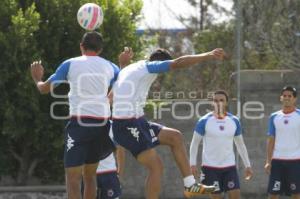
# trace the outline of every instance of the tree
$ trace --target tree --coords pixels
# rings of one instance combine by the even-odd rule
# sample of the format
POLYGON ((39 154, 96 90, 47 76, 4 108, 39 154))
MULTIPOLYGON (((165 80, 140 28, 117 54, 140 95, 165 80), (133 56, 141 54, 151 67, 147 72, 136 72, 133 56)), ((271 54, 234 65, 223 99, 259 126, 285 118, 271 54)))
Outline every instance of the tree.
POLYGON ((186 33, 180 33, 174 36, 163 33, 160 37, 160 46, 170 49, 175 55, 175 57, 185 54, 183 42, 183 38, 187 38, 191 41, 190 50, 197 53, 209 50, 218 47, 223 47, 229 55, 230 59, 225 61, 221 64, 220 62, 202 64, 201 68, 195 67, 179 72, 164 75, 159 78, 160 82, 155 84, 163 91, 187 91, 190 89, 194 89, 202 91, 221 88, 231 90, 234 85, 230 85, 230 76, 236 69, 236 45, 241 45, 242 56, 241 63, 241 69, 260 69, 299 68, 299 62, 297 61, 300 51, 300 18, 299 1, 275 1, 269 0, 239 1, 242 13, 242 17, 239 19, 236 17, 221 23, 216 23, 208 10, 214 9, 222 11, 232 17, 236 12, 237 1, 234 0, 234 4, 233 11, 227 11, 215 1, 186 0, 196 7, 203 7, 200 19, 192 17, 188 19, 177 16, 178 19, 182 19, 183 24, 188 24, 186 33), (236 29, 235 25, 238 20, 242 22, 242 39, 241 44, 236 43, 236 29), (200 28, 193 24, 199 24, 200 28), (222 65, 221 67, 216 65, 222 65))
MULTIPOLYGON (((235 65, 234 60, 230 59, 222 62, 218 61, 210 62, 203 63, 187 69, 168 73, 163 76, 161 83, 162 87, 162 91, 169 91, 178 92, 182 91, 186 92, 197 92, 198 98, 205 98, 208 91, 219 88, 225 89, 229 89, 231 87, 230 83, 230 79, 231 73, 235 72, 235 65)), ((233 56, 232 48, 233 50, 235 48, 234 43, 234 26, 229 24, 223 24, 221 25, 213 26, 209 29, 204 31, 193 34, 192 41, 192 47, 196 53, 206 52, 213 49, 217 47, 223 47, 229 54, 231 59, 233 56)))
MULTIPOLYGON (((24 1, 18 0, 3 0, 0 10, 0 46, 1 52, 0 59, 0 88, 1 94, 0 115, 1 149, 3 149, 0 160, 6 160, 5 164, 0 164, 0 170, 1 174, 7 173, 15 178, 17 184, 22 185, 30 183, 30 179, 35 176, 49 183, 52 181, 63 180, 62 154, 63 150, 63 121, 54 120, 49 113, 52 102, 59 100, 66 101, 66 99, 56 99, 49 96, 40 96, 31 79, 28 68, 32 60, 41 59, 45 67, 47 76, 55 70, 59 63, 68 58, 80 55, 79 42, 84 31, 77 23, 76 14, 79 6, 88 1, 72 0, 54 0, 40 1, 28 0, 24 1)), ((105 39, 104 57, 116 62, 118 54, 126 44, 130 44, 137 52, 142 48, 135 33, 135 23, 141 9, 142 4, 140 0, 123 1, 111 0, 101 0, 93 2, 100 4, 104 11, 104 22, 100 29, 105 39)), ((55 115, 67 115, 67 106, 55 107, 55 115)), ((55 92, 66 93, 68 88, 60 85, 55 92)))
POLYGON ((187 0, 192 6, 198 8, 199 13, 195 16, 190 17, 192 18, 186 19, 186 20, 190 21, 190 23, 194 29, 202 31, 206 29, 214 23, 215 17, 213 13, 215 13, 229 15, 232 13, 228 10, 218 2, 214 0, 187 0))
MULTIPOLYGON (((230 50, 234 48, 234 26, 232 25, 232 21, 222 24, 215 24, 214 22, 215 18, 212 13, 215 12, 222 13, 226 15, 230 15, 230 12, 216 1, 210 0, 188 0, 186 1, 198 10, 198 14, 189 17, 189 18, 173 13, 174 17, 181 21, 186 26, 186 30, 181 32, 173 33, 166 31, 160 31, 158 38, 158 46, 165 48, 170 50, 175 58, 184 54, 191 54, 205 52, 213 49, 217 47, 223 47, 230 50)), ((211 62, 180 71, 172 72, 168 74, 161 75, 154 84, 152 91, 162 90, 161 92, 171 91, 172 92, 198 92, 199 97, 205 97, 202 92, 221 86, 226 89, 229 85, 227 80, 230 78, 230 72, 233 72, 235 68, 233 62, 225 61, 222 67, 229 67, 229 70, 221 69, 218 62, 211 62), (221 74, 221 78, 217 76, 221 74), (222 74, 223 71, 227 74, 222 74), (209 65, 211 67, 205 67, 209 65)), ((172 13, 172 9, 168 10, 172 13)))
MULTIPOLYGON (((16 174, 17 178, 16 180, 18 184, 21 184, 25 175, 31 175, 31 169, 32 171, 38 162, 38 158, 28 158, 31 154, 31 150, 30 150, 32 143, 28 135, 30 134, 34 135, 35 129, 32 127, 35 126, 34 122, 38 122, 41 117, 37 117, 34 113, 38 113, 38 107, 35 105, 39 103, 34 90, 29 82, 30 78, 25 65, 27 63, 28 67, 28 57, 37 56, 31 52, 37 52, 37 42, 34 40, 33 33, 38 30, 38 23, 40 16, 35 10, 35 5, 31 4, 26 10, 22 10, 16 2, 7 2, 8 7, 6 8, 14 14, 6 21, 7 27, 5 28, 7 32, 1 32, 3 38, 1 42, 4 49, 3 53, 1 55, 1 70, 5 73, 1 73, 2 84, 3 84, 4 103, 1 104, 3 112, 2 111, 3 122, 2 133, 7 143, 5 150, 6 154, 11 154, 18 162, 18 170, 16 174)), ((7 161, 7 165, 17 165, 15 164, 9 164, 7 161)))
POLYGON ((215 13, 222 14, 228 16, 233 14, 231 10, 229 10, 223 6, 222 5, 221 3, 215 0, 185 0, 196 10, 195 14, 191 15, 187 17, 187 16, 180 15, 172 10, 165 2, 164 6, 170 14, 172 14, 174 18, 181 22, 187 29, 190 29, 196 31, 201 31, 206 29, 210 27, 209 26, 213 25, 216 18, 215 13))
POLYGON ((265 68, 285 68, 300 69, 300 64, 298 60, 300 53, 300 2, 291 0, 283 1, 261 0, 255 0, 251 1, 240 1, 240 6, 242 11, 243 33, 245 55, 250 54, 250 58, 256 58, 249 61, 249 57, 243 57, 247 64, 256 67, 261 67, 258 65, 264 65, 265 68))

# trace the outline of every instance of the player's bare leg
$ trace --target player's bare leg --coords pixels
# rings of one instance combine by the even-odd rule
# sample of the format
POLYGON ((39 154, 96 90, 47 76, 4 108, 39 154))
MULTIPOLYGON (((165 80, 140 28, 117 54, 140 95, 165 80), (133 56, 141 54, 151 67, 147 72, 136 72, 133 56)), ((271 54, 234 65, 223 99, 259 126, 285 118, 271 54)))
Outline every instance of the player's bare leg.
POLYGON ((292 194, 292 197, 290 198, 295 199, 300 199, 300 194, 292 194))
POLYGON ((223 199, 222 195, 220 194, 210 194, 210 198, 213 199, 223 199))
POLYGON ((65 169, 66 177, 66 183, 68 199, 81 199, 81 186, 82 166, 77 166, 79 167, 70 167, 65 169))
POLYGON ((98 164, 99 163, 95 163, 93 164, 85 164, 83 167, 82 176, 83 174, 84 190, 84 195, 83 199, 89 199, 96 198, 97 192, 96 193, 97 188, 96 175, 96 171, 98 164))
POLYGON ((233 189, 235 190, 231 190, 227 192, 229 197, 229 199, 240 199, 240 189, 233 189))
POLYGON ((171 128, 163 127, 160 132, 158 136, 159 141, 161 145, 166 145, 170 147, 175 160, 178 166, 183 177, 187 176, 192 175, 187 154, 186 148, 184 144, 184 138, 180 131, 171 128))
POLYGON ((159 199, 160 192, 161 186, 161 177, 163 173, 163 166, 162 162, 160 158, 156 152, 155 149, 151 149, 144 151, 137 156, 137 161, 146 167, 148 171, 148 175, 146 179, 145 188, 146 199, 159 199))
POLYGON ((170 147, 176 163, 184 179, 185 178, 192 178, 193 181, 190 181, 188 186, 185 182, 184 185, 186 189, 185 189, 184 193, 186 197, 191 197, 203 194, 207 194, 212 192, 216 190, 214 186, 207 186, 197 183, 196 183, 191 171, 187 154, 186 148, 184 142, 184 138, 180 131, 171 128, 165 127, 163 127, 159 133, 158 138, 161 145, 166 145, 170 147))
POLYGON ((279 195, 270 194, 268 198, 269 199, 279 199, 279 195))

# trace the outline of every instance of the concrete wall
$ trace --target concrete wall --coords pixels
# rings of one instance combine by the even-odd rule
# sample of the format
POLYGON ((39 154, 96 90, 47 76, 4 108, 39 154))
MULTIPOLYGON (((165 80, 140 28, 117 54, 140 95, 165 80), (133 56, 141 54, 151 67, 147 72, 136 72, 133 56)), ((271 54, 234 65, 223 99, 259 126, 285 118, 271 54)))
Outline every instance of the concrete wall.
MULTIPOLYGON (((265 163, 266 153, 266 143, 267 135, 266 137, 268 119, 270 114, 280 109, 281 105, 279 101, 280 90, 286 85, 292 85, 299 89, 300 89, 300 74, 290 70, 272 71, 256 70, 258 71, 248 71, 246 70, 241 72, 241 119, 243 127, 245 139, 249 154, 255 174, 254 179, 250 182, 241 181, 242 191, 245 194, 254 194, 266 192, 268 177, 263 168, 265 163), (264 110, 245 113, 245 104, 252 101, 256 101, 262 104, 264 110), (254 117, 263 116, 261 119, 254 119, 254 117), (253 120, 248 116, 253 117, 253 120)), ((261 108, 257 104, 251 107, 254 108, 261 108)), ((242 169, 240 164, 240 169, 242 169)))
POLYGON ((65 186, 61 185, 57 185, 59 186, 27 186, 21 187, 23 186, 16 187, 12 187, 8 186, 4 187, 0 187, 0 199, 66 199, 67 197, 65 189, 65 186))
MULTIPOLYGON (((263 169, 265 160, 267 121, 270 113, 280 109, 279 94, 282 87, 287 84, 300 88, 299 74, 288 70, 283 71, 241 71, 241 118, 245 140, 253 167, 254 171, 254 177, 251 181, 246 182, 242 179, 243 175, 243 166, 238 157, 238 167, 240 172, 242 199, 259 199, 266 198, 266 191, 268 178, 263 169), (245 112, 245 106, 251 101, 261 102, 262 107, 255 105, 249 106, 258 110, 249 112, 245 112), (259 116, 262 115, 262 119, 249 119, 249 117, 259 116)), ((170 198, 183 198, 183 185, 181 176, 170 151, 167 147, 159 146, 158 151, 164 163, 164 174, 162 180, 162 191, 161 198, 165 199, 170 198)), ((143 198, 144 188, 144 182, 146 175, 146 171, 142 166, 138 165, 135 159, 127 152, 125 175, 123 182, 123 198, 133 199, 136 198, 143 198)), ((185 120, 175 120, 167 110, 162 113, 162 119, 154 120, 164 125, 178 129, 183 133, 186 140, 186 147, 188 150, 192 135, 193 129, 198 118, 194 113, 193 117, 185 120)), ((177 116, 188 116, 190 113, 190 106, 183 105, 183 106, 178 105, 175 109, 177 116)), ((0 191, 0 198, 10 199, 35 198, 45 198, 43 197, 24 197, 16 197, 0 191), (3 194, 6 194, 5 198, 3 194)), ((199 113, 203 115, 208 107, 200 106, 199 113)), ((199 101, 190 101, 194 108, 199 101)), ((230 110, 236 110, 234 100, 230 110)), ((65 194, 58 197, 54 196, 53 198, 65 198, 65 194)), ((172 105, 168 105, 163 108, 172 108, 172 105)), ((198 198, 209 198, 205 196, 198 198)), ((233 82, 235 77, 233 75, 233 82)), ((147 116, 150 118, 153 116, 147 116)), ((236 113, 236 111, 231 112, 236 113)))
MULTIPOLYGON (((284 85, 292 85, 300 89, 300 74, 290 70, 272 71, 258 70, 254 71, 246 70, 241 72, 241 120, 243 127, 245 141, 249 154, 254 172, 254 176, 252 180, 248 182, 243 181, 243 165, 239 158, 237 158, 239 171, 240 171, 242 198, 246 199, 259 198, 266 198, 266 192, 268 180, 268 176, 263 169, 264 168, 266 149, 266 135, 268 118, 270 113, 280 109, 280 104, 279 99, 280 91, 284 85), (253 108, 249 111, 246 111, 246 108, 253 108), (255 103, 259 105, 251 104, 248 103, 255 103)), ((173 160, 172 155, 167 147, 158 147, 158 150, 163 160, 165 169, 163 179, 162 198, 183 198, 182 193, 182 182, 180 174, 173 160)), ((143 193, 143 180, 145 177, 145 171, 142 167, 137 165, 135 160, 128 155, 126 172, 124 191, 124 195, 130 195, 132 198, 135 194, 139 195, 143 193)), ((193 129, 198 118, 196 117, 186 120, 175 120, 166 110, 162 115, 163 120, 155 120, 158 122, 167 126, 179 129, 185 136, 187 150, 191 141, 193 129)), ((176 115, 187 116, 191 113, 189 106, 176 106, 176 115)), ((236 114, 236 102, 232 101, 231 108, 232 112, 236 114)), ((199 113, 204 114, 207 107, 200 106, 199 113)), ((198 101, 190 101, 195 105, 198 101)), ((233 79, 235 85, 235 76, 234 74, 233 79)))

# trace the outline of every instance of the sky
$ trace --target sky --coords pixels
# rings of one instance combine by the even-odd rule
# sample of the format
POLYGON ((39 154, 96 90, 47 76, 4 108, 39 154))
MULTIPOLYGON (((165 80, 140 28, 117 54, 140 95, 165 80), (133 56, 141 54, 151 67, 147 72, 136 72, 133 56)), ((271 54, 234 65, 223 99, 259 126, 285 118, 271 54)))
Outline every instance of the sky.
MULTIPOLYGON (((155 29, 162 28, 166 29, 175 28, 183 28, 185 27, 181 22, 176 19, 175 15, 181 15, 187 17, 193 15, 199 14, 199 9, 191 6, 186 0, 143 0, 144 5, 142 9, 142 13, 143 17, 142 21, 138 24, 138 29, 145 29, 149 28, 155 29)), ((218 3, 230 10, 233 4, 232 0, 218 0, 218 3)), ((225 16, 220 16, 216 13, 213 14, 221 19, 219 20, 221 21, 227 20, 225 16)))

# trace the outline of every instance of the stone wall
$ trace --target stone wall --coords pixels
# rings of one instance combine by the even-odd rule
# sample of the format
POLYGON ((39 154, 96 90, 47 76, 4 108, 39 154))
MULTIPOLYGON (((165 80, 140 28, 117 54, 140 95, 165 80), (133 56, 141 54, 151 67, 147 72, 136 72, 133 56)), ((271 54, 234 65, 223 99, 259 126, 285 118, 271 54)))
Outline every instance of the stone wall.
MULTIPOLYGON (((242 197, 246 199, 257 198, 266 198, 266 192, 268 180, 268 176, 264 170, 266 150, 266 137, 268 118, 271 113, 280 109, 280 105, 279 98, 280 92, 284 85, 292 85, 300 89, 300 78, 299 74, 289 70, 279 71, 253 70, 255 71, 246 70, 241 72, 241 109, 240 114, 244 135, 245 142, 248 150, 254 172, 254 176, 252 180, 247 183, 243 178, 243 164, 237 155, 238 166, 240 177, 242 197)), ((159 146, 158 150, 163 160, 165 169, 163 179, 162 198, 182 198, 182 181, 178 170, 174 162, 171 154, 168 148, 159 146)), ((156 121, 167 126, 179 129, 185 136, 187 150, 191 141, 193 129, 198 118, 194 117, 186 120, 177 120, 172 117, 168 111, 164 111, 162 115, 162 119, 156 121)), ((135 179, 131 176, 137 171, 133 168, 139 167, 139 172, 144 172, 143 169, 136 165, 135 161, 132 159, 125 178, 130 180, 134 186, 135 179)), ((176 106, 175 111, 177 116, 190 116, 190 105, 184 105, 182 106, 176 106)), ((237 104, 235 100, 231 100, 230 109, 233 113, 237 113, 237 104)), ((201 105, 197 113, 205 114, 205 110, 210 109, 210 107, 201 105)), ((124 192, 132 193, 132 188, 124 186, 124 192)), ((139 193, 143 193, 143 183, 138 184, 139 193)), ((198 101, 192 100, 193 107, 197 107, 198 101)), ((236 76, 234 75, 232 80, 234 85, 236 76)), ((144 178, 145 174, 139 177, 144 178)), ((170 105, 164 108, 170 108, 170 105)))
MULTIPOLYGON (((241 121, 243 126, 245 141, 247 146, 253 169, 255 173, 253 180, 249 182, 241 181, 242 192, 245 196, 249 194, 254 195, 258 193, 262 194, 266 192, 268 180, 268 176, 263 169, 264 167, 266 155, 266 143, 267 135, 266 137, 268 119, 270 114, 275 111, 280 110, 281 106, 279 99, 281 89, 286 85, 291 85, 299 89, 300 89, 300 74, 290 70, 267 71, 267 70, 246 70, 241 72, 241 121), (253 105, 248 107, 258 109, 255 111, 246 113, 245 104, 247 103, 252 103, 253 105)), ((239 166, 241 173, 242 171, 242 165, 239 166)), ((262 198, 261 196, 256 198, 262 198)))

